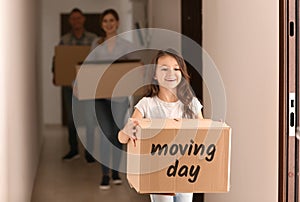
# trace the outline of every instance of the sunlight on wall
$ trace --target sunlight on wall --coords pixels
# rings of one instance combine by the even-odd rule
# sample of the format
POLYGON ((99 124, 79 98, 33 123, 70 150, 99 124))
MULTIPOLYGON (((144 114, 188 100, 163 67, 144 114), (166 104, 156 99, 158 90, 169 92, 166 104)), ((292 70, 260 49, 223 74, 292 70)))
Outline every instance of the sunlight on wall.
POLYGON ((8 27, 8 22, 6 18, 7 10, 6 11, 7 3, 2 0, 0 2, 0 24, 2 28, 0 34, 0 93, 2 98, 0 100, 0 156, 0 201, 7 201, 7 191, 8 191, 7 187, 8 183, 7 178, 7 138, 6 133, 7 135, 6 118, 6 101, 5 97, 6 91, 6 72, 4 67, 7 65, 7 60, 5 48, 8 42, 5 37, 7 32, 6 31, 8 27))
MULTIPOLYGON (((218 201, 227 202, 273 202, 277 201, 278 183, 278 107, 279 65, 279 15, 278 0, 254 0, 250 1, 230 0, 225 1, 219 0, 203 1, 203 41, 204 47, 215 62, 220 72, 225 86, 227 101, 227 112, 226 121, 232 128, 232 136, 231 189, 229 193, 221 194, 205 194, 205 202, 212 202, 218 201)), ((210 105, 210 100, 205 100, 204 106, 210 105)), ((204 93, 204 98, 210 96, 204 93)))
POLYGON ((39 122, 37 121, 38 115, 36 72, 37 68, 36 61, 36 49, 38 28, 36 23, 37 0, 12 0, 8 2, 4 0, 0 0, 0 23, 1 27, 0 40, 0 91, 1 95, 0 104, 0 195, 0 201, 30 201, 31 193, 38 162, 39 150, 40 147, 39 142, 40 133, 38 131, 39 122))

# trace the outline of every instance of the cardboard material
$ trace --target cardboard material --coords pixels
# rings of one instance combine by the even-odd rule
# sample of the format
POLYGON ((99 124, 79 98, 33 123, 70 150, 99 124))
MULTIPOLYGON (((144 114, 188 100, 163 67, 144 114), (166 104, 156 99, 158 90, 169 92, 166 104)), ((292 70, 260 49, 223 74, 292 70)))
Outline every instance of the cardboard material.
POLYGON ((74 88, 74 93, 76 97, 80 100, 94 99, 103 98, 115 98, 127 96, 131 96, 137 92, 144 84, 144 68, 142 63, 138 61, 120 61, 122 62, 112 63, 84 64, 80 66, 78 64, 76 67, 77 74, 76 81, 74 88))
POLYGON ((139 193, 183 193, 187 192, 200 193, 209 193, 228 192, 230 187, 230 158, 231 128, 224 123, 214 121, 206 119, 201 120, 195 119, 181 119, 177 120, 167 119, 142 119, 138 128, 136 146, 130 141, 127 146, 127 178, 130 185, 139 193))
POLYGON ((54 71, 55 85, 62 86, 71 86, 72 84, 75 79, 76 73, 75 67, 79 62, 83 62, 89 53, 90 51, 90 46, 75 46, 61 45, 55 47, 54 71))

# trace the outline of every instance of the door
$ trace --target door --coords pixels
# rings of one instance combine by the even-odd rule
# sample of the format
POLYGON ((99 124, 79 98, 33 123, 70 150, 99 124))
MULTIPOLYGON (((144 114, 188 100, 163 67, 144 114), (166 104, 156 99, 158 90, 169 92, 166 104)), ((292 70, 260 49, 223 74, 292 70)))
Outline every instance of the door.
MULTIPOLYGON (((202 46, 202 0, 192 0, 186 1, 182 0, 181 3, 181 10, 182 14, 181 18, 182 30, 182 34, 190 38, 196 42, 201 46, 202 46)), ((191 76, 191 86, 197 98, 203 103, 202 94, 202 79, 198 72, 202 72, 202 69, 195 69, 190 65, 187 63, 188 70, 191 76)), ((196 193, 198 194, 194 194, 193 201, 196 202, 203 202, 204 200, 204 194, 202 194, 196 193)), ((185 53, 188 53, 187 46, 186 48, 183 43, 182 48, 182 54, 184 58, 185 53)), ((201 53, 199 53, 199 57, 201 57, 201 53)), ((200 67, 195 67, 198 68, 202 68, 200 67)))
MULTIPOLYGON (((193 0, 185 1, 181 0, 181 9, 182 15, 181 19, 182 29, 182 34, 190 38, 196 42, 201 46, 202 46, 202 0, 193 0)), ((202 69, 197 70, 193 68, 201 68, 203 67, 191 67, 187 61, 188 70, 191 76, 191 85, 196 95, 200 101, 204 101, 202 99, 202 79, 198 72, 202 72, 202 69)), ((183 58, 185 54, 189 52, 187 46, 186 48, 183 43, 182 50, 183 58)), ((199 57, 201 57, 201 55, 199 52, 199 57)))
POLYGON ((299 141, 296 136, 296 128, 299 128, 300 124, 299 115, 299 95, 300 91, 299 84, 299 32, 298 34, 299 26, 299 4, 297 0, 280 0, 280 64, 279 81, 280 85, 279 100, 279 108, 280 106, 279 115, 279 153, 279 202, 294 202, 299 201, 299 141))

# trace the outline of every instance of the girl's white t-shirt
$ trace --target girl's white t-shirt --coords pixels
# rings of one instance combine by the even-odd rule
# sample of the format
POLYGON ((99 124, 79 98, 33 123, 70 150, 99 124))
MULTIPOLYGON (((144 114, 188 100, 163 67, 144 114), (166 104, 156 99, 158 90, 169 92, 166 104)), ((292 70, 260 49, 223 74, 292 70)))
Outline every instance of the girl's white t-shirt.
MULTIPOLYGON (((140 100, 135 106, 135 108, 139 110, 144 118, 172 118, 170 119, 177 118, 183 118, 183 114, 184 104, 179 100, 175 102, 166 102, 162 100, 156 96, 152 97, 145 97, 140 100)), ((195 96, 191 101, 190 108, 197 116, 199 114, 202 108, 203 107, 199 101, 195 96)))

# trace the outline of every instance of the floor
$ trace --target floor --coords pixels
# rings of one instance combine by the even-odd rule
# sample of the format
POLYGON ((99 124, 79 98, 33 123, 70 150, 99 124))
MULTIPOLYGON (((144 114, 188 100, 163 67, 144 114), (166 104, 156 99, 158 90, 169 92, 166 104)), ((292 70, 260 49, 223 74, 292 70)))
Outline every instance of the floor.
POLYGON ((59 126, 53 125, 51 126, 46 126, 44 132, 43 148, 40 159, 40 163, 32 196, 32 202, 89 202, 108 201, 137 202, 141 201, 145 202, 150 201, 149 195, 145 195, 137 194, 135 190, 129 187, 124 174, 120 175, 123 180, 123 185, 112 185, 111 189, 104 191, 99 189, 98 186, 101 176, 101 170, 98 162, 89 164, 82 157, 84 156, 83 147, 80 148, 81 158, 68 162, 61 161, 61 157, 68 151, 67 138, 67 132, 66 128, 59 126))

